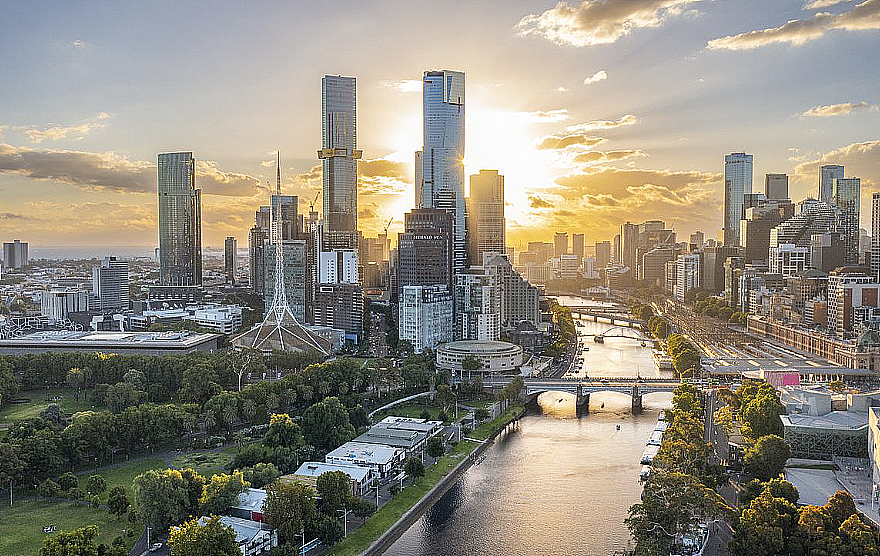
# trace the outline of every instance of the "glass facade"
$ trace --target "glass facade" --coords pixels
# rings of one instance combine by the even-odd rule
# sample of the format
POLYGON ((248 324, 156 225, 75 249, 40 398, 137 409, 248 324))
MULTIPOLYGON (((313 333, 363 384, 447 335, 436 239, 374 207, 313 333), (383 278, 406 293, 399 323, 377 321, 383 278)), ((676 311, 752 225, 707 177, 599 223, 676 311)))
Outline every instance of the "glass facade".
POLYGON ((844 166, 840 165, 824 165, 819 167, 819 185, 818 198, 823 201, 830 204, 834 203, 834 195, 833 188, 834 180, 840 178, 844 178, 844 166))
POLYGON ((845 258, 846 264, 854 265, 859 263, 859 234, 860 212, 860 178, 836 178, 833 183, 834 197, 834 202, 841 211, 841 231, 845 236, 846 253, 845 258))
POLYGON ((322 78, 322 149, 318 152, 323 168, 323 200, 325 227, 322 250, 357 248, 357 161, 362 153, 356 149, 356 81, 354 77, 328 76, 322 78))
POLYGON ((740 244, 739 236, 740 222, 744 215, 743 201, 744 195, 752 193, 753 156, 745 153, 733 153, 725 156, 724 179, 724 245, 736 246, 740 244))
POLYGON ((466 200, 464 194, 464 168, 463 163, 465 144, 465 77, 463 72, 445 70, 441 71, 425 71, 423 79, 423 117, 424 149, 415 155, 418 167, 416 189, 421 198, 416 199, 418 207, 442 209, 453 213, 453 264, 456 271, 462 271, 467 265, 466 226, 466 200))
POLYGON ((195 188, 195 161, 191 152, 158 154, 158 206, 160 281, 161 285, 182 286, 200 286, 202 282, 202 270, 200 213, 201 207, 200 190, 195 188))

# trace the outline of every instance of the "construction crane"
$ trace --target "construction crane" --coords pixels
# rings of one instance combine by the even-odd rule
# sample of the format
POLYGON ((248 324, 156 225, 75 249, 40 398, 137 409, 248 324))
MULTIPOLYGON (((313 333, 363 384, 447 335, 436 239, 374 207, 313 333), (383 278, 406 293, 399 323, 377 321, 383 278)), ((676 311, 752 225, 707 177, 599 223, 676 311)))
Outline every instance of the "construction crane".
POLYGON ((388 222, 384 227, 384 234, 386 237, 387 239, 387 235, 388 229, 393 221, 393 217, 391 217, 388 222))
POLYGON ((321 193, 321 190, 318 190, 313 201, 311 201, 310 206, 310 212, 314 212, 314 206, 318 199, 321 193))

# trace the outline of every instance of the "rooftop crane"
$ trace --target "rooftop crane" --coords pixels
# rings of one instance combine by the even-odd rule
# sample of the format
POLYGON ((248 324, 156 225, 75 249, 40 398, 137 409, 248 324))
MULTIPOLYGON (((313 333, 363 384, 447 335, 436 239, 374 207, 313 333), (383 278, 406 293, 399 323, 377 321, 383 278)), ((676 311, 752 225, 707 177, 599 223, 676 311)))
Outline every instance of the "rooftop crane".
POLYGON ((384 227, 384 233, 387 239, 387 233, 388 229, 393 221, 393 217, 391 217, 388 222, 384 227))
POLYGON ((310 202, 310 212, 314 212, 314 206, 318 199, 321 193, 321 190, 317 190, 314 200, 310 202))

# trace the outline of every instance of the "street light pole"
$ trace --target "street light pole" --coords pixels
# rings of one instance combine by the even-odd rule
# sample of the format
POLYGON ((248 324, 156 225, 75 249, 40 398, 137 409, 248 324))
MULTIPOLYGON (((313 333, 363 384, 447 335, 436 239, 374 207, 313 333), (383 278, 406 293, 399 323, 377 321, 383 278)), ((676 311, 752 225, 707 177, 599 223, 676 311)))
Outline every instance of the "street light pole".
POLYGON ((344 536, 345 538, 347 535, 347 516, 349 512, 347 509, 343 508, 344 509, 339 509, 338 508, 337 513, 342 512, 343 514, 344 536))

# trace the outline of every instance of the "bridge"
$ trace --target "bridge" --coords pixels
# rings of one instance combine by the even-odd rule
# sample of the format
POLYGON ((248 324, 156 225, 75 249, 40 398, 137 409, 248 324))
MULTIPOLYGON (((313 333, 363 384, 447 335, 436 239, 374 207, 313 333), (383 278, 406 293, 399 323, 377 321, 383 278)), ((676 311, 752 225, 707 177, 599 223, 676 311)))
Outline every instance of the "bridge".
POLYGON ((570 310, 573 316, 582 319, 591 319, 595 322, 599 322, 599 319, 607 320, 614 326, 620 324, 625 324, 629 326, 639 326, 645 321, 625 315, 629 313, 629 309, 624 309, 604 308, 600 309, 584 307, 571 307, 570 310))
POLYGON ((594 336, 594 341, 598 343, 603 343, 605 338, 616 337, 627 338, 643 342, 650 342, 654 345, 654 339, 646 335, 639 330, 634 328, 618 326, 614 326, 598 334, 582 334, 585 336, 594 336))
MULTIPOLYGON (((596 392, 615 392, 630 395, 632 399, 632 409, 636 412, 641 410, 642 404, 642 395, 660 392, 673 392, 680 383, 677 379, 625 379, 612 378, 608 379, 524 379, 525 395, 528 402, 536 399, 539 394, 549 391, 560 391, 575 394, 577 398, 577 406, 579 411, 588 412, 590 394, 596 392)), ((484 381, 483 387, 502 389, 509 381, 503 379, 484 381)))

